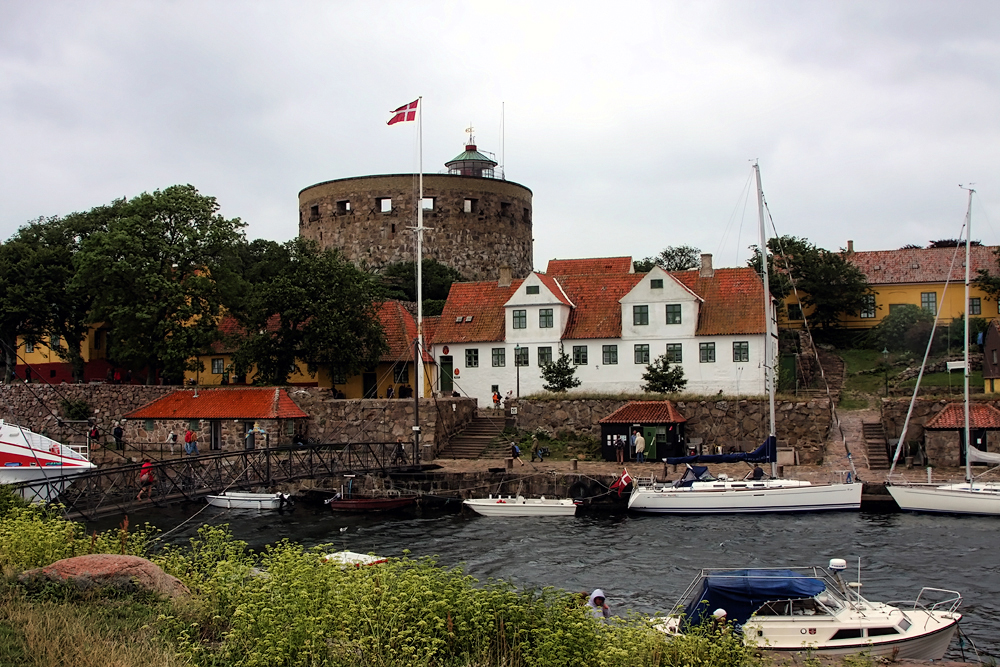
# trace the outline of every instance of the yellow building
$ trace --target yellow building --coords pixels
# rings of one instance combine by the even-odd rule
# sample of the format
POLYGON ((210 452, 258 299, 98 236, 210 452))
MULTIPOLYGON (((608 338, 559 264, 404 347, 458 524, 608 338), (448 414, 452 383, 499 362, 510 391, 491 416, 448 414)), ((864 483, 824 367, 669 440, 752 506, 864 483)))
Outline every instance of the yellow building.
MULTIPOLYGON (((58 338, 43 337, 38 343, 27 343, 23 337, 19 337, 15 372, 18 378, 57 384, 63 382, 70 383, 74 381, 71 363, 59 356, 54 350, 64 343, 58 338)), ((106 359, 107 345, 107 329, 101 324, 95 324, 90 326, 81 348, 81 356, 84 363, 83 382, 113 380, 114 371, 106 359)))
MULTIPOLYGON (((998 303, 973 284, 971 288, 969 305, 964 302, 965 247, 956 248, 911 249, 853 252, 851 242, 845 258, 862 271, 875 294, 859 312, 841 317, 840 325, 846 328, 863 329, 874 327, 896 307, 905 304, 918 306, 933 314, 940 312, 939 324, 949 325, 953 319, 960 319, 968 309, 970 317, 992 318, 998 315, 998 303)), ((971 251, 971 277, 975 278, 979 269, 997 272, 996 246, 972 246, 971 251)), ((795 329, 804 327, 803 310, 795 296, 791 294, 784 302, 785 307, 779 318, 779 326, 795 329)), ((805 317, 809 317, 809 310, 805 309, 805 317)))
MULTIPOLYGON (((311 386, 336 389, 346 398, 385 398, 391 387, 393 397, 400 397, 400 389, 412 388, 416 380, 413 365, 413 341, 416 337, 416 322, 411 313, 399 301, 387 301, 379 305, 378 314, 389 349, 375 367, 360 374, 348 377, 333 377, 325 368, 310 374, 305 363, 299 361, 290 375, 286 384, 298 386, 311 386)), ((252 371, 246 378, 233 375, 231 351, 218 344, 213 352, 198 356, 204 370, 185 372, 185 383, 212 386, 231 384, 252 384, 255 378, 252 371)), ((434 376, 431 356, 424 352, 424 396, 430 395, 434 376)), ((424 341, 430 340, 438 318, 424 318, 424 341)), ((220 326, 225 333, 234 333, 239 329, 234 319, 227 317, 220 326)))

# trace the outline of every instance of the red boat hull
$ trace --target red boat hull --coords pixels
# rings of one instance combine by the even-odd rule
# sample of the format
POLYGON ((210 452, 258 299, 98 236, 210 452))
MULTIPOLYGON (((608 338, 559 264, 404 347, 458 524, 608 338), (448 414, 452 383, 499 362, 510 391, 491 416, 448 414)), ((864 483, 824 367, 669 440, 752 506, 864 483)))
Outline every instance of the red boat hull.
POLYGON ((368 512, 397 510, 416 504, 416 497, 369 498, 356 498, 333 500, 328 503, 333 512, 368 512))

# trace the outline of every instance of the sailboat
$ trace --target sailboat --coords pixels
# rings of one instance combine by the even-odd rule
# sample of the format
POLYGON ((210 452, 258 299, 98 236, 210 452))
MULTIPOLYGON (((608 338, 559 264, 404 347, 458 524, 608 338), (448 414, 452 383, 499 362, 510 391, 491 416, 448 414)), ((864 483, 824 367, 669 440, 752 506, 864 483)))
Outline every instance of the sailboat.
POLYGON ((807 481, 777 478, 777 444, 775 420, 775 368, 777 332, 769 286, 769 272, 766 258, 767 244, 761 178, 758 164, 754 163, 757 191, 765 321, 764 370, 769 399, 769 435, 763 444, 752 452, 716 455, 701 455, 667 458, 667 464, 687 464, 686 474, 672 484, 641 484, 632 491, 628 505, 629 509, 642 512, 683 514, 796 512, 830 510, 860 510, 862 487, 861 483, 813 484, 807 481), (711 477, 706 467, 690 465, 694 463, 722 463, 724 462, 771 463, 770 479, 738 480, 711 477))
MULTIPOLYGON (((1000 454, 983 452, 971 446, 969 394, 970 365, 969 360, 969 319, 967 311, 964 315, 965 330, 964 337, 964 426, 965 482, 940 485, 889 483, 886 488, 903 511, 984 515, 1000 516, 1000 482, 976 482, 972 475, 971 464, 977 462, 1000 465, 1000 454)), ((971 259, 970 253, 972 197, 975 191, 969 187, 965 229, 966 247, 965 270, 965 303, 969 304, 971 259)), ((906 423, 894 453, 893 466, 889 474, 891 476, 905 439, 906 423)))

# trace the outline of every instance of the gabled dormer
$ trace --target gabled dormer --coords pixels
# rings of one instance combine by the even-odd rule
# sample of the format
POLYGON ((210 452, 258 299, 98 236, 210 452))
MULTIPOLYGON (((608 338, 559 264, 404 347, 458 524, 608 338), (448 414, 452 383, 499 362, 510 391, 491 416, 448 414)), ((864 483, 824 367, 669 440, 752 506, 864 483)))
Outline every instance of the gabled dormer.
POLYGON ((555 278, 534 272, 526 278, 504 305, 506 340, 512 342, 523 341, 556 340, 560 339, 568 321, 574 305, 555 278))
POLYGON ((678 337, 694 336, 697 327, 702 298, 663 269, 657 266, 644 276, 620 301, 622 312, 622 339, 648 338, 652 335, 678 337))

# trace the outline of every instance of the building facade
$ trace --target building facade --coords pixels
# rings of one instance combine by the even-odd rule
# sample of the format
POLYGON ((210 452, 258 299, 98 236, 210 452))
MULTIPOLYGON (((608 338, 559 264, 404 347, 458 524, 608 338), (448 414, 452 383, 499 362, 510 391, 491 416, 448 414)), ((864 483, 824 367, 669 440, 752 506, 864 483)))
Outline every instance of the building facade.
POLYGON ((708 254, 699 270, 668 273, 657 267, 645 275, 631 272, 631 261, 617 262, 601 259, 567 264, 551 263, 549 273, 532 273, 525 279, 453 284, 431 346, 440 373, 436 388, 445 393, 455 391, 488 402, 494 391, 522 395, 543 391, 541 368, 564 352, 569 356, 582 385, 574 391, 616 393, 641 391, 642 375, 651 362, 664 355, 683 368, 689 394, 759 395, 765 393, 763 364, 764 344, 763 290, 761 281, 750 268, 713 269, 708 254), (560 274, 563 270, 578 272, 572 275, 560 274))

